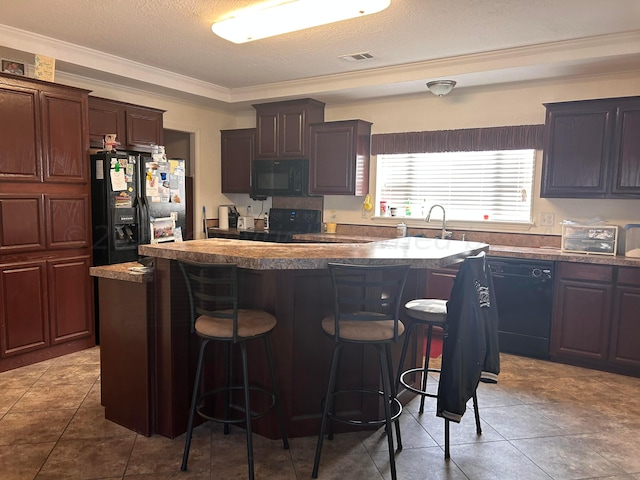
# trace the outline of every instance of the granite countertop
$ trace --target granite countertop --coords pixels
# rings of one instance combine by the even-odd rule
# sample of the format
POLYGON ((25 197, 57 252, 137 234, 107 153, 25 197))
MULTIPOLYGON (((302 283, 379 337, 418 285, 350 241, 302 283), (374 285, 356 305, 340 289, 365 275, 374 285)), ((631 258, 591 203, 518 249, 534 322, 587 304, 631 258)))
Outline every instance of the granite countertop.
MULTIPOLYGON (((524 247, 504 245, 489 245, 488 255, 493 256, 545 260, 623 266, 627 266, 640 267, 640 258, 628 257, 621 255, 614 256, 610 255, 576 253, 562 252, 560 248, 552 247, 524 247)), ((306 242, 351 243, 375 242, 386 239, 380 237, 349 235, 339 234, 314 233, 310 234, 304 234, 294 235, 294 239, 299 241, 306 242)))
POLYGON ((125 263, 90 267, 90 275, 94 277, 104 278, 127 281, 137 283, 147 283, 153 281, 154 276, 153 269, 139 270, 131 270, 134 269, 146 269, 143 265, 137 262, 127 262, 125 263))
POLYGON ((214 263, 235 263, 241 268, 260 270, 303 269, 326 269, 328 262, 336 262, 373 265, 410 263, 414 268, 437 268, 458 262, 467 256, 487 250, 489 246, 483 243, 443 240, 414 237, 404 237, 373 242, 353 243, 290 243, 286 244, 248 241, 218 238, 183 242, 152 244, 139 246, 139 254, 173 260, 181 259, 199 262, 214 263))
POLYGON ((491 245, 488 254, 491 256, 526 258, 542 260, 561 261, 583 263, 620 266, 625 266, 640 267, 640 258, 628 257, 621 255, 611 256, 613 255, 590 254, 562 252, 560 248, 546 247, 522 247, 495 245, 491 245))

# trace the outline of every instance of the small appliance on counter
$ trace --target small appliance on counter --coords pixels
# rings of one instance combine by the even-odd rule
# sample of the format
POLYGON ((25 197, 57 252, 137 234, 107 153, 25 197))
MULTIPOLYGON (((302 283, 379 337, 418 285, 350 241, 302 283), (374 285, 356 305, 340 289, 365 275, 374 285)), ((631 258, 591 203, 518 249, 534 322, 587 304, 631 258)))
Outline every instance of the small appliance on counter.
POLYGON ((234 205, 220 205, 218 211, 218 216, 219 228, 224 230, 237 228, 238 223, 239 213, 237 209, 234 205))
POLYGON ((640 257, 640 224, 628 224, 624 226, 625 232, 625 256, 630 257, 640 257))
POLYGON ((240 230, 246 230, 253 229, 254 227, 254 221, 253 217, 249 216, 239 216, 237 220, 237 229, 240 230))

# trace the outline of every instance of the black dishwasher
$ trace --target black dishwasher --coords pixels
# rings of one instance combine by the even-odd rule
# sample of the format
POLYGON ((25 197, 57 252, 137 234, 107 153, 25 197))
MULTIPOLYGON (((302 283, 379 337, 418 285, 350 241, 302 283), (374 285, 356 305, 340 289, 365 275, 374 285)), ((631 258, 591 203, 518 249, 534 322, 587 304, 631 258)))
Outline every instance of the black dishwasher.
POLYGON ((500 351, 526 356, 545 359, 549 359, 549 342, 552 312, 553 278, 553 262, 500 257, 488 257, 494 285, 499 318, 499 333, 500 351))

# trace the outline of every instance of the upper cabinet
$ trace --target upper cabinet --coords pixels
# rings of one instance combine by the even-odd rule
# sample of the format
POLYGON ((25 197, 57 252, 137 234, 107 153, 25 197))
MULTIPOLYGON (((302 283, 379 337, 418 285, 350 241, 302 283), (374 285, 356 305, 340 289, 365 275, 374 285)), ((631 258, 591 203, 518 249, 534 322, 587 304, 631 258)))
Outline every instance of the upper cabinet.
POLYGON ((541 193, 541 197, 604 198, 640 197, 640 96, 608 99, 546 104, 545 137, 541 193))
POLYGON ((91 147, 96 148, 102 148, 104 134, 116 133, 120 149, 129 151, 150 152, 152 145, 163 145, 163 110, 154 109, 95 97, 89 97, 89 135, 91 147))
POLYGON ((250 170, 253 157, 254 159, 256 128, 249 128, 247 129, 221 130, 221 171, 222 193, 250 193, 250 170))
POLYGON ((255 159, 304 158, 309 158, 309 128, 310 124, 324 121, 324 103, 311 99, 302 99, 279 102, 253 105, 256 110, 256 146, 255 159))
POLYGON ((371 123, 361 120, 347 120, 314 124, 310 126, 309 173, 309 194, 314 195, 353 195, 362 196, 368 194, 370 151, 371 123))
POLYGON ((24 80, 5 77, 0 78, 0 145, 0 181, 15 182, 35 182, 84 184, 88 181, 87 150, 87 96, 86 91, 54 85, 42 85, 24 80))

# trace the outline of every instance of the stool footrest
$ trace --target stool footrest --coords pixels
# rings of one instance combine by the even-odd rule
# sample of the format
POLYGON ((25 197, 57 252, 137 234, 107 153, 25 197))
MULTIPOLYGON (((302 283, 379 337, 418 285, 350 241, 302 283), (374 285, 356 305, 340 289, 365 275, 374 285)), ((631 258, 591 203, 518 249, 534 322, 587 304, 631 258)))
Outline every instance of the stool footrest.
MULTIPOLYGON (((244 391, 244 386, 231 386, 229 387, 222 387, 208 391, 198 397, 196 409, 196 413, 207 420, 219 423, 228 424, 235 424, 244 423, 246 420, 243 406, 237 407, 229 405, 228 411, 235 410, 242 411, 242 416, 238 418, 225 418, 214 416, 206 412, 206 407, 203 406, 203 402, 206 398, 210 398, 225 392, 236 390, 240 391, 244 391)), ((262 387, 250 386, 248 390, 255 392, 259 392, 271 397, 271 403, 265 410, 257 412, 251 411, 251 419, 254 420, 263 417, 274 408, 276 403, 275 394, 271 391, 262 387)))
POLYGON ((413 392, 421 395, 430 397, 437 398, 437 394, 427 392, 423 390, 417 388, 413 386, 404 380, 405 375, 416 373, 422 373, 423 375, 429 372, 439 373, 441 369, 433 368, 427 368, 425 373, 425 368, 419 367, 404 371, 400 376, 399 380, 402 385, 407 389, 413 392))
MULTIPOLYGON (((350 425, 363 426, 381 426, 386 424, 386 420, 384 418, 380 419, 367 420, 367 421, 350 418, 341 416, 331 411, 327 413, 329 417, 339 422, 350 425)), ((384 396, 384 392, 378 390, 355 389, 351 390, 343 390, 337 391, 332 394, 333 397, 340 395, 351 393, 356 393, 372 395, 376 395, 382 397, 384 396)), ((391 415, 391 422, 395 421, 401 414, 403 409, 401 402, 396 397, 390 401, 391 415)))

